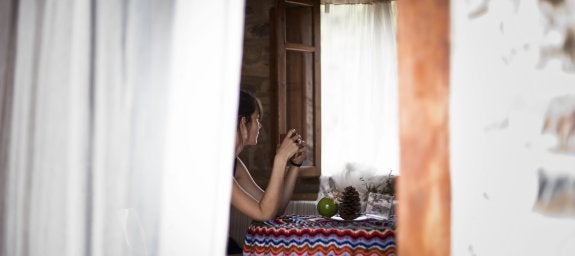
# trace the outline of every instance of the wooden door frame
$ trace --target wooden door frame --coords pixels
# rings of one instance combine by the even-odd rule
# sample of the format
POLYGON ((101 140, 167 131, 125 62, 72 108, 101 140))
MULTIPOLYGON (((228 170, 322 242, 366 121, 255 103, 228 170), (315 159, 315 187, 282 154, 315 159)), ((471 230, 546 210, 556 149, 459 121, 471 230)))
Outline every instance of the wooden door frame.
POLYGON ((451 255, 451 193, 449 155, 449 94, 450 60, 449 19, 450 15, 449 0, 397 0, 398 17, 397 28, 398 66, 399 78, 401 174, 398 189, 398 215, 397 230, 398 254, 404 256, 451 255))

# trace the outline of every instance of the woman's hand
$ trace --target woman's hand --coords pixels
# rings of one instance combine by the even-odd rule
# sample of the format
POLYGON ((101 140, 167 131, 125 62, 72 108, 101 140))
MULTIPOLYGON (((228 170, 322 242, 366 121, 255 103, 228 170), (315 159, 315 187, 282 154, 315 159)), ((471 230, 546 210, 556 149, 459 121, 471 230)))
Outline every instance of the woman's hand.
POLYGON ((307 145, 305 141, 301 139, 297 143, 299 148, 298 150, 290 160, 290 162, 291 164, 299 167, 300 166, 301 166, 303 162, 307 159, 307 145))
POLYGON ((285 162, 286 162, 290 159, 298 154, 299 154, 300 148, 300 144, 305 143, 301 138, 301 135, 297 134, 298 133, 294 130, 296 129, 293 129, 289 130, 285 137, 282 141, 277 150, 276 155, 282 157, 285 162))

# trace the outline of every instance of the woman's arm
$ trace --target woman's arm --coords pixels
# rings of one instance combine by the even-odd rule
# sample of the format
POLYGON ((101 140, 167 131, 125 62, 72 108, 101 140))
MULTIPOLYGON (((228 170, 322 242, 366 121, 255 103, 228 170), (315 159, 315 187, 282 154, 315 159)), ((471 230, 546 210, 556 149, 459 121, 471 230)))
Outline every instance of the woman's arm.
POLYGON ((282 200, 282 196, 284 192, 284 178, 286 174, 286 163, 290 158, 300 151, 299 142, 299 138, 292 138, 292 135, 295 134, 295 130, 290 130, 287 137, 283 140, 275 155, 270 179, 265 192, 261 190, 253 180, 246 167, 241 161, 237 160, 239 164, 236 167, 236 179, 234 179, 232 190, 232 205, 237 209, 252 219, 261 221, 268 220, 275 217, 278 209, 282 200))
POLYGON ((283 190, 286 162, 287 162, 286 158, 276 155, 273 166, 271 177, 265 192, 261 191, 252 179, 247 179, 245 175, 246 174, 250 175, 244 165, 236 175, 239 179, 234 179, 232 190, 232 205, 237 209, 252 219, 259 221, 263 221, 271 219, 275 217, 279 206, 283 190))
MULTIPOLYGON (((278 210, 278 215, 284 214, 285 210, 291 199, 295 186, 295 184, 299 175, 300 167, 298 166, 291 166, 288 170, 285 178, 284 187, 284 191, 282 197, 282 201, 278 210)), ((297 142, 299 148, 298 151, 290 160, 291 163, 296 163, 300 165, 304 162, 307 157, 307 145, 305 141, 298 139, 297 142)))
POLYGON ((288 169, 285 179, 284 186, 284 190, 283 192, 281 201, 277 214, 280 215, 284 214, 285 210, 291 199, 295 186, 296 181, 299 174, 300 167, 292 166, 288 169))

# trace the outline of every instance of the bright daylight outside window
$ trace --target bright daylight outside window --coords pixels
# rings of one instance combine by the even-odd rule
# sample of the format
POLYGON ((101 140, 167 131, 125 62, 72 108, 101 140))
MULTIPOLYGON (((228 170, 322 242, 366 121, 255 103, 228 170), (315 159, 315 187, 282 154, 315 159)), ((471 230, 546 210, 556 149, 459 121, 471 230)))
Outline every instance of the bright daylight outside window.
POLYGON ((328 176, 340 173, 350 163, 362 168, 374 170, 376 175, 399 174, 399 144, 398 97, 395 31, 395 1, 383 3, 343 5, 321 5, 321 21, 322 101, 322 176, 328 176))

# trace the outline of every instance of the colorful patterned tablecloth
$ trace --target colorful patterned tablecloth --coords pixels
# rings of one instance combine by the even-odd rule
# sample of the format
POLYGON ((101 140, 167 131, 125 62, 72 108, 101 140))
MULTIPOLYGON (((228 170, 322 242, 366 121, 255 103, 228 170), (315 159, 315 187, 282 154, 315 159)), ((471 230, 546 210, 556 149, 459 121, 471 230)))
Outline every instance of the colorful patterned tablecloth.
POLYGON ((347 221, 324 218, 318 215, 288 215, 264 222, 253 222, 248 228, 243 248, 243 255, 338 255, 396 255, 395 233, 391 222, 382 219, 367 217, 362 220, 347 221))

